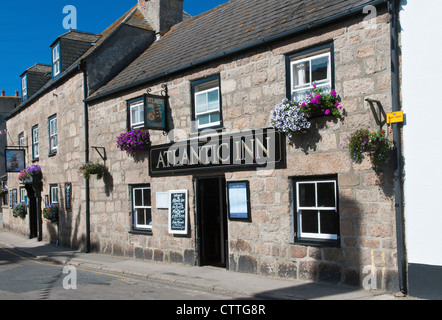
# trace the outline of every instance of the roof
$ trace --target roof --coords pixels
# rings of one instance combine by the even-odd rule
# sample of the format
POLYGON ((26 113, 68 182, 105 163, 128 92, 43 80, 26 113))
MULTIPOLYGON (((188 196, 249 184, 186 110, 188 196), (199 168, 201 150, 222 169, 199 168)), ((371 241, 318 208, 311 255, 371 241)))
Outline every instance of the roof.
POLYGON ((289 35, 330 20, 331 18, 362 11, 363 5, 384 3, 388 0, 280 0, 276 1, 260 0, 231 0, 209 11, 187 19, 176 25, 158 41, 153 44, 131 64, 112 80, 87 99, 90 101, 123 90, 202 63, 264 43, 265 39, 270 40, 289 35))
MULTIPOLYGON (((119 28, 124 24, 148 30, 153 30, 144 18, 136 5, 132 8, 100 34, 95 34, 78 31, 70 31, 59 37, 51 45, 51 46, 63 37, 77 40, 81 39, 89 42, 91 41, 96 43, 90 48, 69 67, 59 76, 55 79, 50 80, 36 93, 21 104, 20 107, 15 109, 10 115, 11 116, 23 109, 27 105, 32 102, 33 99, 42 94, 56 83, 62 80, 68 74, 77 69, 77 67, 81 62, 89 56, 119 28)), ((37 64, 27 70, 21 75, 38 65, 45 66, 41 64, 37 64)), ((51 66, 49 66, 49 72, 52 72, 51 66)))
POLYGON ((20 76, 21 78, 25 73, 30 72, 47 73, 51 73, 52 69, 53 68, 49 65, 37 63, 31 67, 24 71, 20 76))
POLYGON ((100 34, 97 34, 80 31, 74 30, 69 30, 69 31, 62 35, 57 38, 49 47, 53 47, 60 39, 65 39, 92 43, 97 41, 101 36, 100 34))

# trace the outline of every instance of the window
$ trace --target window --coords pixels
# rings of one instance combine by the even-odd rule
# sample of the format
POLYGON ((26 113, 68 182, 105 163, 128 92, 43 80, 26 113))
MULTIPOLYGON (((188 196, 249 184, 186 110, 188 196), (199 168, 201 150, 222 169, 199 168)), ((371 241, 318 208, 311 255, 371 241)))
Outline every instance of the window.
POLYGON ((289 95, 292 99, 297 100, 304 99, 315 84, 326 91, 330 91, 333 86, 332 80, 333 72, 333 61, 331 45, 327 45, 313 50, 308 50, 288 57, 289 63, 288 62, 290 78, 289 82, 290 84, 289 95))
POLYGON ((338 190, 336 177, 320 177, 308 179, 293 180, 292 189, 295 201, 294 205, 295 219, 295 241, 329 241, 337 243, 339 235, 338 190))
POLYGON ((49 118, 49 154, 55 154, 57 151, 58 146, 57 133, 57 116, 51 116, 53 117, 49 118))
POLYGON ((26 203, 26 195, 27 193, 25 188, 24 187, 20 187, 19 191, 20 193, 20 202, 22 203, 26 203))
POLYGON ((147 231, 151 231, 152 229, 151 201, 151 191, 150 186, 134 186, 131 191, 132 195, 132 213, 133 229, 136 230, 147 231))
POLYGON ((50 203, 53 204, 58 204, 59 202, 58 185, 50 185, 50 203))
POLYGON ((218 127, 222 125, 221 103, 220 86, 220 82, 219 75, 208 79, 197 81, 192 84, 193 106, 193 119, 196 124, 196 128, 200 129, 218 127))
POLYGON ((60 44, 58 43, 52 50, 52 67, 53 77, 56 77, 59 73, 60 75, 60 44))
POLYGON ((34 126, 32 129, 32 156, 33 160, 37 160, 39 157, 39 133, 38 126, 34 126))
POLYGON ((130 123, 129 128, 131 130, 138 128, 143 128, 145 124, 144 113, 145 106, 144 105, 144 99, 137 99, 128 102, 129 115, 129 119, 130 123))
POLYGON ((27 75, 25 75, 24 77, 23 75, 22 82, 22 96, 23 100, 27 100, 27 75))
POLYGON ((18 139, 18 145, 20 149, 23 149, 25 146, 25 141, 24 134, 23 132, 19 134, 18 139))

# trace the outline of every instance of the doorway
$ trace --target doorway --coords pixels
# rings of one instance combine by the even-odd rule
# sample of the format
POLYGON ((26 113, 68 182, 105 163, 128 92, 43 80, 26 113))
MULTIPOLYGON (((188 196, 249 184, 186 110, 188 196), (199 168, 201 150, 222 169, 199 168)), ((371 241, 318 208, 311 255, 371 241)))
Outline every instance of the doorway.
POLYGON ((199 266, 213 266, 227 268, 228 246, 227 219, 226 196, 226 181, 224 177, 213 177, 209 178, 199 178, 196 180, 197 212, 198 225, 197 234, 197 241, 199 256, 199 266))

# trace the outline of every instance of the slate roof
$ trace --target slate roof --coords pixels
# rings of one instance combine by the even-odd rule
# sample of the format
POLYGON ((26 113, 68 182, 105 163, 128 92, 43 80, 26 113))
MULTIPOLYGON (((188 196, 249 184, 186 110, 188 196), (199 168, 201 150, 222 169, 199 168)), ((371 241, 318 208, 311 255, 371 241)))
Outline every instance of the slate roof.
POLYGON ((44 64, 36 63, 31 67, 24 71, 20 76, 21 77, 27 72, 33 72, 44 73, 44 74, 53 72, 52 71, 52 67, 53 66, 44 64))
MULTIPOLYGON (((56 79, 51 79, 36 93, 25 101, 8 116, 10 117, 20 111, 25 107, 31 103, 33 99, 42 94, 56 83, 64 78, 68 74, 74 70, 76 70, 76 66, 83 60, 90 56, 93 52, 99 48, 101 44, 109 38, 123 23, 131 26, 148 30, 153 30, 144 18, 142 14, 135 5, 121 17, 100 34, 96 34, 78 31, 70 31, 57 38, 51 45, 51 46, 62 37, 76 40, 80 40, 80 39, 96 43, 92 46, 77 59, 56 79)), ((27 71, 42 64, 37 64, 26 70, 22 75, 27 71)), ((51 66, 49 66, 49 72, 51 72, 51 66)))
POLYGON ((357 12, 362 12, 363 5, 385 3, 386 0, 270 0, 231 0, 211 10, 186 20, 176 25, 158 41, 153 44, 136 60, 106 85, 89 97, 89 101, 138 85, 145 83, 176 71, 180 70, 221 57, 226 53, 233 53, 257 45, 265 39, 274 39, 295 32, 302 27, 311 26, 324 22, 342 15, 357 12))

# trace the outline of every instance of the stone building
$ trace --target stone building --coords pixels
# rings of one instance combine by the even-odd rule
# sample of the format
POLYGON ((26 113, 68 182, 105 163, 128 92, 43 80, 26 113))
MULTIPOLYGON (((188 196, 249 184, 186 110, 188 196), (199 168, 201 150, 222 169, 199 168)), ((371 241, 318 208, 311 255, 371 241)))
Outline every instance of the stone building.
MULTIPOLYGON (((390 25, 387 1, 296 1, 232 0, 205 13, 183 20, 182 1, 139 1, 135 9, 156 34, 154 41, 117 72, 96 82, 89 78, 94 74, 71 66, 72 74, 50 86, 30 104, 25 104, 9 117, 7 125, 29 133, 39 116, 42 129, 39 137, 48 137, 46 122, 54 113, 59 117, 57 157, 47 157, 48 139, 42 138, 40 163, 43 171, 43 194, 51 194, 52 186, 57 185, 61 211, 58 225, 48 224, 43 236, 52 229, 51 239, 95 252, 165 263, 181 263, 200 266, 211 265, 235 271, 298 279, 327 281, 381 289, 398 290, 398 265, 395 205, 392 162, 376 171, 368 158, 358 165, 351 162, 344 147, 346 137, 359 128, 382 129, 392 134, 387 124, 378 123, 370 105, 376 100, 385 112, 392 111, 390 25), (343 108, 341 116, 321 115, 311 118, 311 129, 290 136, 271 128, 271 111, 285 98, 290 99, 305 95, 315 85, 327 91, 336 90, 343 108), (149 128, 151 144, 147 150, 128 155, 117 147, 117 137, 121 134, 139 128, 149 128), (86 161, 104 164, 106 168, 102 180, 92 177, 85 182, 77 170, 86 161), (65 185, 72 185, 70 211, 65 210, 65 185), (91 90, 84 91, 84 74, 88 83, 96 83, 91 90)), ((10 215, 4 220, 12 230, 27 233, 27 218, 20 223, 10 215)), ((86 57, 88 68, 94 69, 95 59, 86 57)), ((100 50, 94 50, 93 57, 100 58, 100 50)))

